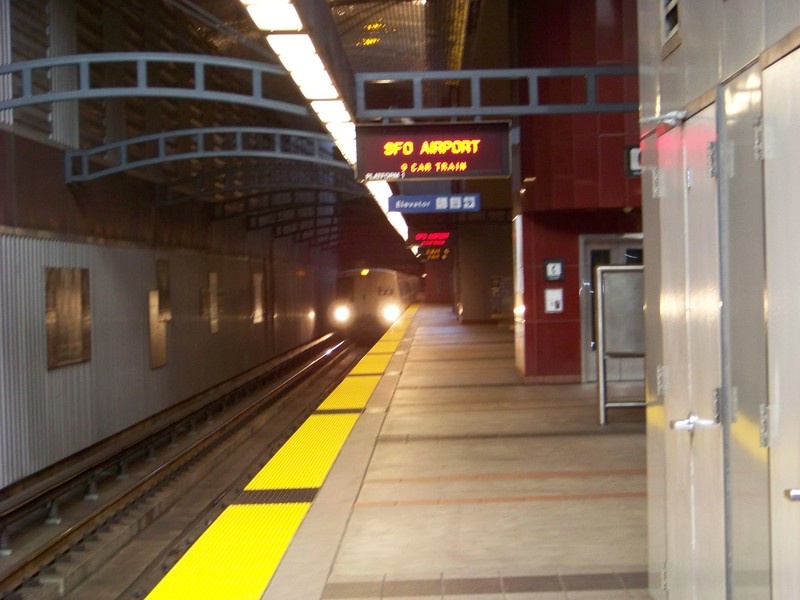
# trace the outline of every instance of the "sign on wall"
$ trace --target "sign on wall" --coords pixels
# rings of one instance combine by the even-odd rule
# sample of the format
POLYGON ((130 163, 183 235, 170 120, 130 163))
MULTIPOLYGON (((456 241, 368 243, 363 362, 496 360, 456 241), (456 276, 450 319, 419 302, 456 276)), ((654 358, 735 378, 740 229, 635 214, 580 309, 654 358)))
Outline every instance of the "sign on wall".
POLYGON ((475 123, 459 123, 367 125, 356 126, 358 163, 356 171, 358 179, 365 181, 385 180, 390 181, 422 179, 449 179, 503 177, 510 177, 510 122, 479 122, 475 123))
POLYGON ((427 213, 450 212, 476 212, 480 210, 480 195, 476 193, 469 194, 454 194, 448 195, 434 194, 412 195, 395 195, 390 197, 388 207, 389 211, 405 213, 427 213))

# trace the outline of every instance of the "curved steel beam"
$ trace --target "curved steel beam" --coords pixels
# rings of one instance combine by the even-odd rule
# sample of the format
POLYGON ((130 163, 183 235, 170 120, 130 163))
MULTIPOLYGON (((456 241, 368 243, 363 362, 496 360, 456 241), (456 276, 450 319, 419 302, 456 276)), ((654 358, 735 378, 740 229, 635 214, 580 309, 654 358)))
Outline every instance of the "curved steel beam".
POLYGON ((256 157, 300 161, 334 168, 351 169, 350 165, 334 157, 334 143, 328 136, 304 131, 273 128, 249 127, 209 127, 166 132, 137 137, 84 150, 70 150, 65 153, 66 183, 88 181, 123 171, 174 161, 207 158, 230 157, 256 157), (134 146, 142 152, 143 156, 132 158, 130 150, 134 146), (191 148, 185 151, 173 150, 182 144, 191 148), (93 164, 92 158, 102 159, 93 164), (112 159, 115 164, 106 164, 112 159))
POLYGON ((304 116, 310 114, 306 106, 266 98, 263 94, 263 75, 289 76, 281 66, 252 61, 207 55, 149 52, 118 52, 64 56, 0 65, 0 77, 7 76, 13 81, 11 98, 0 98, 0 111, 35 104, 65 101, 128 96, 165 97, 234 103, 304 116), (206 71, 210 68, 234 69, 250 73, 251 87, 250 93, 217 90, 209 87, 206 81, 206 71), (153 64, 186 64, 192 67, 191 85, 179 87, 148 82, 148 69, 153 64), (91 67, 110 64, 119 66, 127 64, 135 67, 135 85, 112 85, 105 87, 92 84, 91 67), (34 86, 35 74, 39 71, 48 72, 56 68, 70 68, 75 70, 75 84, 73 89, 56 90, 52 89, 38 90, 34 86))

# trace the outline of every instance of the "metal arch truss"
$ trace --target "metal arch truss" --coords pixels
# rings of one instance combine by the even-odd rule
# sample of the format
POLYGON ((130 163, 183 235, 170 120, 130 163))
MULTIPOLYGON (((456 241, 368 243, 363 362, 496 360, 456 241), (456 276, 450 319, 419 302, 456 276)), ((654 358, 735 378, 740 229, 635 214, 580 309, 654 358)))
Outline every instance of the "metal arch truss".
POLYGON ((197 200, 226 207, 218 216, 225 217, 249 212, 248 203, 259 194, 267 194, 283 190, 297 190, 301 189, 334 191, 346 195, 362 195, 366 193, 363 185, 356 182, 351 171, 343 169, 315 169, 312 164, 302 164, 290 165, 289 161, 276 160, 266 163, 215 171, 203 171, 194 176, 166 184, 159 184, 157 192, 157 205, 162 206, 197 200))
MULTIPOLYGON (((312 247, 319 246, 327 249, 338 244, 341 218, 338 202, 339 197, 337 193, 327 190, 288 189, 248 199, 247 228, 253 230, 272 228, 275 238, 291 236, 294 242, 308 242, 312 247)), ((224 212, 229 209, 231 202, 223 205, 215 205, 215 211, 224 212)))
POLYGON ((135 96, 180 98, 241 104, 298 115, 309 115, 307 106, 269 99, 263 95, 264 75, 289 76, 282 67, 261 62, 206 55, 148 52, 91 54, 71 55, 0 65, 0 80, 10 79, 11 98, 0 98, 0 111, 36 104, 63 101, 135 96), (231 69, 249 73, 251 82, 250 93, 217 90, 207 84, 206 71, 212 68, 231 69), (191 85, 184 87, 163 83, 159 85, 150 82, 148 76, 151 66, 160 64, 186 64, 192 69, 191 85), (92 85, 92 68, 109 65, 120 67, 134 66, 135 80, 126 85, 92 85), (38 89, 35 83, 43 79, 53 81, 49 75, 54 68, 66 74, 74 73, 71 89, 38 89))
POLYGON ((636 66, 600 66, 596 67, 575 67, 452 71, 356 73, 356 119, 413 118, 501 117, 547 114, 561 114, 638 111, 638 103, 604 100, 600 98, 614 93, 597 92, 603 88, 603 79, 624 78, 638 75, 636 66), (565 103, 547 100, 541 93, 548 84, 574 86, 581 81, 584 86, 584 101, 565 103), (496 104, 484 99, 483 90, 492 85, 504 85, 517 90, 519 97, 525 99, 517 103, 496 104), (430 93, 436 89, 457 88, 465 84, 469 92, 468 98, 461 98, 458 104, 445 107, 440 104, 443 93, 430 93), (370 106, 370 99, 391 99, 388 106, 370 106))
POLYGON ((338 169, 352 169, 348 164, 335 158, 333 141, 325 135, 295 130, 253 127, 212 127, 172 131, 142 136, 83 150, 69 150, 65 154, 66 183, 84 182, 115 173, 172 161, 224 157, 247 157, 281 159, 306 162, 338 169))
POLYGON ((200 201, 209 204, 212 218, 216 220, 245 217, 248 229, 252 230, 272 228, 274 237, 292 236, 294 242, 309 242, 311 246, 319 246, 330 249, 339 243, 339 226, 343 218, 340 204, 343 200, 364 197, 367 193, 366 189, 354 180, 351 173, 342 169, 320 169, 304 164, 290 169, 287 161, 276 161, 268 164, 204 173, 160 187, 158 205, 164 206, 190 201, 200 201))

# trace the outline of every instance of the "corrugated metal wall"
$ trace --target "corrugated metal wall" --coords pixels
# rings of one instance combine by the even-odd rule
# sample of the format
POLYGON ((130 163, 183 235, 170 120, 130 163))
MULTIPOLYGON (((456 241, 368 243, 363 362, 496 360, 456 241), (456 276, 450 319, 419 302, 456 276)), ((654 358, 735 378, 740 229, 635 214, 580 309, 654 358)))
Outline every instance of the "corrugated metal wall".
POLYGON ((270 266, 265 259, 94 245, 0 234, 0 488, 104 438, 160 410, 310 339, 316 333, 309 315, 318 294, 319 267, 309 268, 296 261, 282 261, 273 278, 270 266), (89 271, 91 318, 91 361, 48 370, 45 318, 45 271, 47 267, 83 268, 89 271), (153 369, 150 364, 148 295, 157 288, 157 260, 168 260, 171 319, 167 324, 167 365, 153 369), (276 315, 274 328, 270 318, 259 324, 252 323, 252 273, 265 273, 268 315, 276 315), (213 334, 207 314, 203 316, 203 294, 207 294, 210 272, 219 274, 219 328, 213 334), (272 280, 277 288, 269 289, 272 280))

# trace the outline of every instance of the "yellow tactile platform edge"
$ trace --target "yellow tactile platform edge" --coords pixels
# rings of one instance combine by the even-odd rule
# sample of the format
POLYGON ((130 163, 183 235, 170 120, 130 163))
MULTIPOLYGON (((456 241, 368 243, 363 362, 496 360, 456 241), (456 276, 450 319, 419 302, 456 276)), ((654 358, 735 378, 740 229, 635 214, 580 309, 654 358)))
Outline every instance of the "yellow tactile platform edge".
MULTIPOLYGON (((291 541, 310 507, 311 503, 259 504, 235 504, 228 507, 190 548, 147 597, 147 600, 220 599, 257 600, 266 588, 291 541)), ((317 488, 321 486, 359 416, 358 412, 319 412, 310 416, 244 489, 248 491, 274 489, 317 488)), ((320 411, 360 410, 364 408, 418 309, 418 305, 413 305, 389 329, 350 373, 319 407, 320 411)))
POLYGON ((360 414, 347 413, 343 414, 315 414, 310 416, 245 488, 245 491, 275 489, 314 488, 320 487, 357 419, 360 414))

